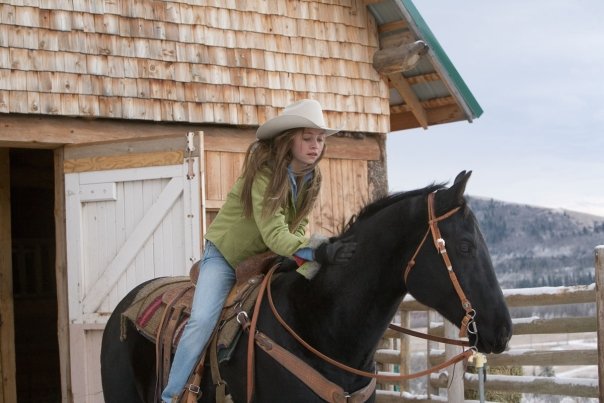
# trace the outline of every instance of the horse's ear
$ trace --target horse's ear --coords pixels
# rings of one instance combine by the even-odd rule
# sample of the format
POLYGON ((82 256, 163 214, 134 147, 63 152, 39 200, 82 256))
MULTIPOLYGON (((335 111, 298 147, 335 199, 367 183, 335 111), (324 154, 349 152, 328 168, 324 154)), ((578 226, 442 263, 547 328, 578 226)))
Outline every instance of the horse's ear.
POLYGON ((454 193, 456 202, 460 204, 463 202, 463 197, 468 180, 470 178, 472 171, 461 171, 456 177, 453 184, 450 189, 451 192, 454 193))

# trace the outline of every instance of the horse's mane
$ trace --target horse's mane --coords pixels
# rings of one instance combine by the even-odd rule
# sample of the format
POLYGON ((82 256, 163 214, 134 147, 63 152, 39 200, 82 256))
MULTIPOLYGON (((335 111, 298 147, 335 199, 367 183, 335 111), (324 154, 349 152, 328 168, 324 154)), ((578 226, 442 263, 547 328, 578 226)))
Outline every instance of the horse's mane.
POLYGON ((394 193, 381 198, 363 207, 358 214, 352 216, 342 232, 345 233, 359 220, 367 219, 383 209, 391 205, 399 202, 403 200, 417 196, 423 196, 443 188, 445 187, 446 183, 434 184, 434 183, 423 188, 413 190, 394 193))

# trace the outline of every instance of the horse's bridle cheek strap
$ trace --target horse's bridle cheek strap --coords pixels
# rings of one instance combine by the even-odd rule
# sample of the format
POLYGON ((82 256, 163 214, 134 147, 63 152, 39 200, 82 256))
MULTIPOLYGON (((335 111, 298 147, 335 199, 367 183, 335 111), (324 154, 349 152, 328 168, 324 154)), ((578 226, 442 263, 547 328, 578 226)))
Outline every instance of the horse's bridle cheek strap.
POLYGON ((442 238, 438 238, 439 242, 443 246, 437 246, 446 266, 451 282, 455 290, 466 313, 461 323, 459 336, 463 337, 467 336, 467 330, 470 323, 474 318, 475 313, 470 302, 464 292, 454 271, 446 250, 444 241, 442 238))
POLYGON ((447 219, 459 211, 460 207, 455 208, 438 217, 435 214, 434 202, 435 196, 435 192, 428 194, 428 229, 408 263, 404 271, 404 282, 406 285, 408 275, 415 264, 415 260, 427 238, 428 234, 432 234, 433 241, 434 245, 441 255, 448 272, 452 284, 466 313, 460 325, 460 337, 467 337, 467 330, 474 318, 475 312, 470 302, 464 293, 462 288, 454 271, 446 249, 445 242, 441 235, 440 230, 438 226, 438 222, 447 219))
POLYGON ((410 260, 409 260, 405 269, 403 279, 404 277, 404 283, 406 286, 408 275, 415 264, 415 260, 418 254, 426 240, 430 232, 430 228, 429 227, 423 238, 419 244, 410 260))

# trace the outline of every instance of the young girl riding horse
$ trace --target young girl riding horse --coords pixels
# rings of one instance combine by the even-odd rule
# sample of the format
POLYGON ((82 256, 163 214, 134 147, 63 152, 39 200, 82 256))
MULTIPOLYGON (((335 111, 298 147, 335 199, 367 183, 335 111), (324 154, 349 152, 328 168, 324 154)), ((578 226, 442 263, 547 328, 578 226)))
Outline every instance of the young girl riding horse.
POLYGON ((321 264, 338 264, 347 262, 354 252, 356 245, 351 239, 316 245, 304 237, 309 215, 317 198, 321 184, 321 176, 318 164, 325 152, 325 137, 340 131, 326 127, 320 103, 313 100, 302 100, 286 107, 282 114, 265 122, 256 132, 257 139, 248 149, 245 157, 242 177, 238 179, 229 193, 226 201, 206 233, 206 242, 190 316, 177 348, 167 384, 162 394, 162 401, 167 402, 178 401, 188 379, 200 355, 206 346, 218 320, 226 298, 235 281, 235 267, 246 258, 269 250, 279 255, 294 258, 300 266, 298 272, 310 278, 321 264))

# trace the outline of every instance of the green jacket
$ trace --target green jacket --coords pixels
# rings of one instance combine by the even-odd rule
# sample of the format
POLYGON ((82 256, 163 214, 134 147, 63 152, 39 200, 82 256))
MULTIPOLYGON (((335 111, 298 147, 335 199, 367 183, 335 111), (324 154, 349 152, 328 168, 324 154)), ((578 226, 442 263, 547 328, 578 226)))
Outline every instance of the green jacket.
MULTIPOLYGON (((215 244, 230 265, 235 268, 239 263, 249 257, 269 250, 281 256, 291 256, 299 249, 307 246, 309 241, 304 236, 309 219, 305 217, 294 231, 290 232, 289 225, 295 217, 295 210, 290 199, 289 205, 278 209, 274 215, 266 217, 262 214, 264 203, 264 196, 270 180, 269 174, 264 172, 258 172, 255 177, 252 187, 252 198, 253 210, 252 217, 246 218, 243 213, 243 207, 241 196, 243 185, 243 177, 239 178, 230 191, 224 204, 208 229, 205 238, 215 244)), ((306 195, 307 186, 303 186, 297 199, 297 209, 306 195)))

